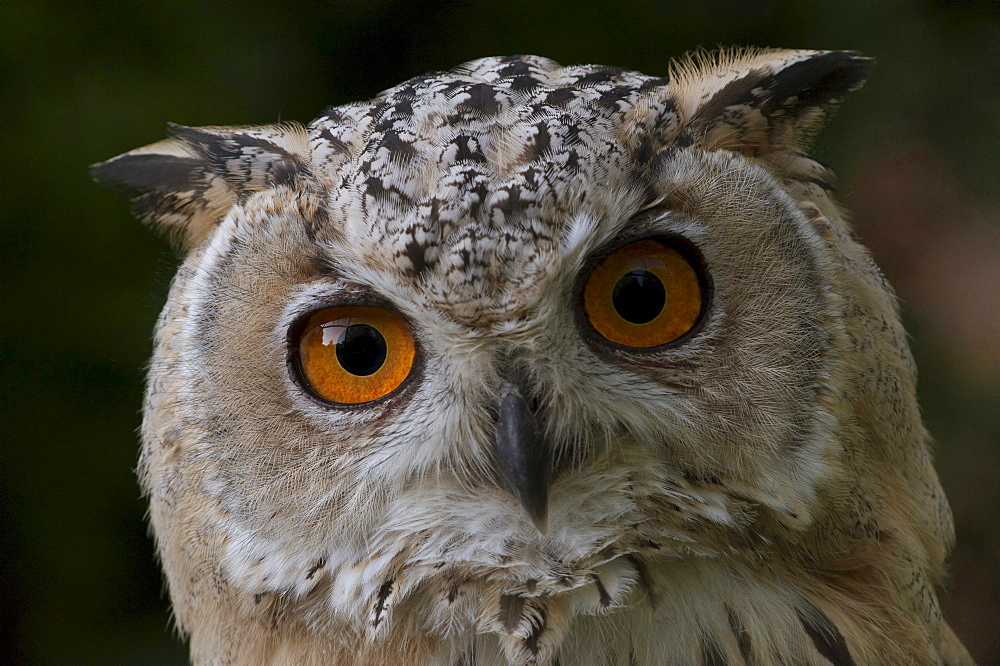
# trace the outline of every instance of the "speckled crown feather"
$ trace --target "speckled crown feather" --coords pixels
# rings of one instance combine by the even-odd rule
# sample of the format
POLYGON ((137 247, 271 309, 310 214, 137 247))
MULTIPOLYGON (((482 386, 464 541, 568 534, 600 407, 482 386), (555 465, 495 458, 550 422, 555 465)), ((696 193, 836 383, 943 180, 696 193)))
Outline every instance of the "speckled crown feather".
POLYGON ((138 193, 133 214, 159 227, 192 226, 182 244, 204 237, 202 221, 213 222, 235 201, 232 191, 246 193, 301 177, 314 178, 331 191, 331 206, 358 208, 371 223, 389 218, 412 229, 411 240, 400 249, 413 272, 420 273, 437 260, 437 244, 453 238, 469 220, 483 221, 486 229, 508 220, 515 227, 550 218, 545 209, 569 197, 586 197, 587 185, 644 187, 641 171, 655 167, 650 158, 673 141, 680 147, 706 140, 752 150, 794 123, 794 131, 783 139, 790 144, 809 127, 799 116, 818 112, 862 84, 871 62, 850 52, 790 52, 778 63, 753 50, 697 55, 674 66, 673 81, 621 68, 593 65, 563 67, 551 60, 535 56, 490 57, 473 61, 448 72, 422 75, 389 89, 370 101, 330 108, 306 128, 293 124, 248 128, 193 128, 171 125, 172 138, 94 166, 96 180, 138 193), (732 69, 718 87, 686 84, 708 65, 732 69), (168 151, 175 157, 168 165, 155 156, 168 151), (804 92, 797 83, 811 82, 804 92))

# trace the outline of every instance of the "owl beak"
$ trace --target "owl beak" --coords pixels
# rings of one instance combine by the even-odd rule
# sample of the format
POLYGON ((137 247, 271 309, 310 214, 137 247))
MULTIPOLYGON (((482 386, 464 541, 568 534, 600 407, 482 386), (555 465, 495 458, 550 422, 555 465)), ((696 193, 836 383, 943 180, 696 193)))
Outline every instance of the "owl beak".
POLYGON ((550 483, 551 460, 547 444, 541 434, 537 420, 516 386, 507 383, 502 390, 499 414, 496 426, 495 449, 500 469, 511 491, 517 498, 539 532, 544 535, 547 530, 548 491, 550 483))

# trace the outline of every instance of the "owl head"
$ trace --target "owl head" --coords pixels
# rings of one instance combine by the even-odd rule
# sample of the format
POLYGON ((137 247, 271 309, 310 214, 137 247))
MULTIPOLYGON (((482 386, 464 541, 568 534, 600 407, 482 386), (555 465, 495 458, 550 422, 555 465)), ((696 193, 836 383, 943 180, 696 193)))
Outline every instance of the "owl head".
POLYGON ((135 215, 172 239, 184 256, 159 322, 146 397, 140 474, 179 625, 199 660, 306 659, 306 654, 417 662, 493 653, 514 663, 546 663, 632 624, 666 622, 693 637, 636 653, 678 656, 742 650, 735 639, 705 638, 716 614, 756 638, 761 659, 794 627, 798 650, 906 651, 912 646, 883 627, 921 617, 924 634, 943 633, 933 591, 950 538, 950 519, 928 456, 914 396, 914 373, 892 294, 831 199, 831 174, 803 150, 828 110, 864 81, 871 62, 850 52, 734 50, 688 57, 662 79, 611 66, 565 66, 534 56, 487 58, 407 81, 365 102, 330 108, 308 126, 169 128, 170 138, 94 166, 95 179, 130 191, 135 215))

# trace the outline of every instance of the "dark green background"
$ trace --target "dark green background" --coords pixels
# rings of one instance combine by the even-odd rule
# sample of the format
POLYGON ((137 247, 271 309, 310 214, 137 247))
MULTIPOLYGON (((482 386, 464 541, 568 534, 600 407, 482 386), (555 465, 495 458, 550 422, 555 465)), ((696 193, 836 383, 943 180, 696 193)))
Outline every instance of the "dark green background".
POLYGON ((205 2, 0 2, 0 128, 2 140, 2 364, 3 376, 0 514, 0 651, 27 663, 183 663, 186 650, 174 638, 133 472, 144 364, 153 324, 177 261, 166 245, 129 217, 127 203, 89 183, 85 165, 162 138, 167 120, 189 125, 269 123, 281 119, 310 120, 326 106, 368 97, 406 78, 485 55, 535 52, 568 64, 593 61, 665 75, 668 59, 694 47, 733 44, 856 49, 879 59, 868 86, 851 97, 815 145, 818 156, 840 172, 840 197, 853 214, 858 231, 899 291, 921 373, 921 397, 928 425, 937 438, 939 468, 956 515, 958 542, 946 612, 981 664, 1000 663, 1000 536, 1000 301, 1000 23, 994 2, 582 2, 205 2))

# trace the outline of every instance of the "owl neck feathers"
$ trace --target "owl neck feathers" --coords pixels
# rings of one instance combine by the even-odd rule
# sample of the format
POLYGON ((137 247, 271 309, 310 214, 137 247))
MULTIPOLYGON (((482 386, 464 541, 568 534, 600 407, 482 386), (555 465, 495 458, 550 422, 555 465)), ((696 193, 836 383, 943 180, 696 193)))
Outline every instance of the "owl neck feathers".
MULTIPOLYGON (((919 644, 904 647, 887 638, 887 628, 895 619, 885 608, 847 597, 843 590, 815 580, 809 590, 779 574, 764 560, 755 567, 728 566, 707 557, 647 564, 640 573, 617 572, 630 582, 624 597, 607 601, 616 591, 613 577, 595 577, 595 585, 580 596, 593 598, 589 608, 585 598, 510 596, 479 589, 454 589, 437 599, 440 590, 422 589, 406 597, 376 636, 367 628, 317 615, 307 599, 298 601, 277 596, 251 601, 252 613, 232 612, 247 605, 239 602, 212 615, 214 624, 223 621, 229 630, 202 624, 191 633, 194 661, 219 663, 219 655, 230 656, 221 663, 325 663, 526 664, 589 663, 601 654, 604 663, 665 664, 826 664, 907 663, 908 655, 931 654, 919 644), (466 603, 452 623, 442 617, 440 608, 449 593, 453 603, 466 603)), ((377 597, 367 609, 374 612, 381 600, 377 597)))

